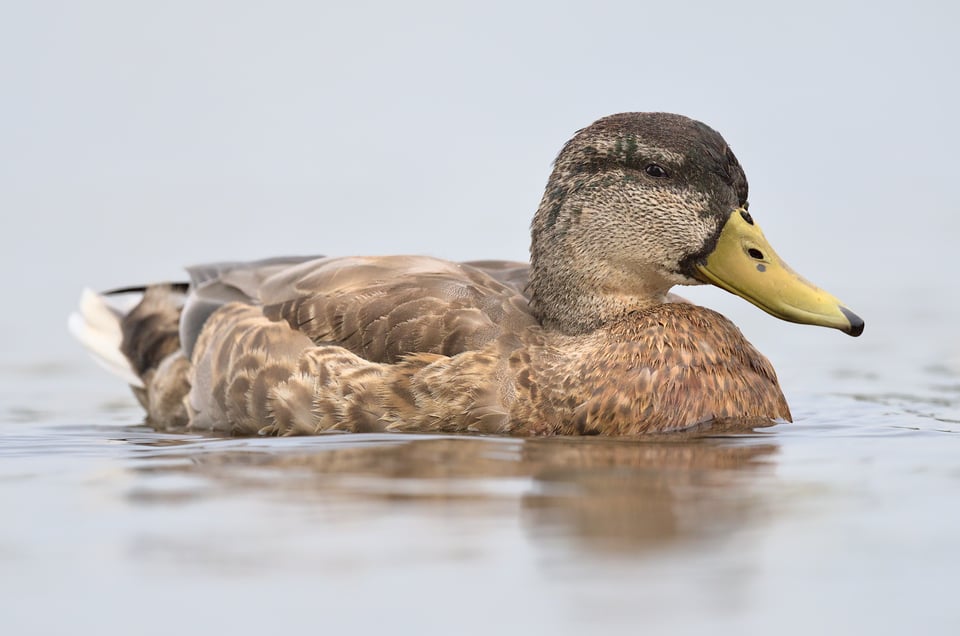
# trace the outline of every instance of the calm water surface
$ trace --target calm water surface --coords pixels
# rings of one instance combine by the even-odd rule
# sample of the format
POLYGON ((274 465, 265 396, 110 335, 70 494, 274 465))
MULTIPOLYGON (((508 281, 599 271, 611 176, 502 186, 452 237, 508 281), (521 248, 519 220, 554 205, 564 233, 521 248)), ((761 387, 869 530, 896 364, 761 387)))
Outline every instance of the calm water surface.
POLYGON ((933 336, 952 332, 960 311, 921 316, 890 308, 888 320, 874 321, 875 336, 854 342, 777 323, 757 336, 780 370, 797 422, 740 434, 720 433, 656 440, 550 439, 546 440, 388 435, 344 435, 289 439, 217 439, 155 433, 140 424, 141 413, 120 386, 82 360, 4 365, 0 453, 0 634, 217 632, 247 634, 303 629, 414 633, 699 633, 960 633, 960 363, 956 342, 933 336), (900 337, 907 328, 921 336, 900 337))

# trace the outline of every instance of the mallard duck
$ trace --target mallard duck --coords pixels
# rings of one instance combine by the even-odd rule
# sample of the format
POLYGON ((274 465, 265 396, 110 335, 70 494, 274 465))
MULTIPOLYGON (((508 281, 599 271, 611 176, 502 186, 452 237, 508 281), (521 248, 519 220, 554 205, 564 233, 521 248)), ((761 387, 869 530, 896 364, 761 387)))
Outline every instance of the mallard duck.
POLYGON ((155 427, 236 434, 288 435, 340 431, 469 432, 514 435, 633 435, 690 429, 714 422, 792 420, 772 366, 725 316, 670 294, 672 286, 711 283, 739 296, 780 319, 835 328, 856 337, 865 323, 834 297, 802 279, 777 256, 748 211, 748 186, 743 170, 721 135, 704 124, 676 114, 624 113, 606 117, 577 132, 561 150, 532 223, 531 263, 488 261, 458 263, 422 256, 344 257, 295 257, 245 263, 223 263, 189 268, 190 282, 130 288, 105 294, 85 293, 70 328, 104 364, 129 381, 155 427), (113 301, 133 291, 139 295, 132 309, 118 308, 113 301))

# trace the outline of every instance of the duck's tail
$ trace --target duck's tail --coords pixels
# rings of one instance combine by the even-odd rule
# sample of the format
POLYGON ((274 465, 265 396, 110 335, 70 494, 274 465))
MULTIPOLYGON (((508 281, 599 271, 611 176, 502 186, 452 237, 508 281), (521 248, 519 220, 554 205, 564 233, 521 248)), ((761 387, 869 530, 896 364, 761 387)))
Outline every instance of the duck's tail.
POLYGON ((144 375, 157 367, 164 358, 179 347, 178 321, 186 285, 180 283, 118 289, 100 294, 85 288, 81 295, 78 309, 68 317, 68 330, 92 355, 99 364, 135 388, 144 388, 144 375))
POLYGON ((115 299, 109 299, 87 288, 82 291, 78 308, 68 317, 68 330, 92 355, 99 364, 134 387, 143 388, 144 383, 122 351, 123 341, 122 321, 133 305, 139 302, 139 297, 126 296, 126 306, 115 299))

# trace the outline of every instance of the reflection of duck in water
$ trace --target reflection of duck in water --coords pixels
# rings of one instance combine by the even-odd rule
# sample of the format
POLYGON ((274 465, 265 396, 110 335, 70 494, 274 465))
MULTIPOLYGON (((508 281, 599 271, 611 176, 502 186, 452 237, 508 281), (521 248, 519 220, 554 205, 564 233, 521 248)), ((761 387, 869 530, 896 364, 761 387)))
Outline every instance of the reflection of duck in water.
POLYGON ((222 494, 235 488, 247 493, 263 488, 274 498, 286 491, 312 509, 327 503, 335 511, 340 501, 372 505, 370 515, 382 517, 389 502, 400 501, 418 505, 467 506, 457 518, 503 514, 505 502, 521 497, 523 522, 538 540, 547 537, 575 540, 600 549, 634 549, 726 531, 733 525, 740 525, 763 504, 754 494, 746 497, 741 486, 750 481, 743 478, 763 469, 777 450, 776 445, 712 439, 650 442, 592 439, 549 439, 511 440, 480 438, 428 438, 412 436, 386 441, 371 435, 362 439, 335 438, 322 445, 224 449, 214 442, 163 449, 135 463, 136 469, 152 473, 174 473, 211 481, 214 489, 193 487, 184 493, 138 491, 136 496, 146 502, 222 494))
POLYGON ((578 132, 561 150, 532 227, 531 264, 488 262, 463 264, 422 257, 288 259, 192 268, 190 285, 149 286, 141 303, 127 315, 109 311, 102 296, 88 295, 72 324, 79 337, 134 386, 155 426, 247 434, 306 434, 330 430, 467 431, 514 434, 633 434, 680 429, 721 418, 791 419, 771 365, 724 316, 669 295, 672 285, 713 283, 786 320, 829 326, 858 336, 864 323, 833 297, 807 283, 781 262, 747 212, 747 182, 740 165, 720 135, 705 125, 677 115, 630 113, 605 118, 578 132))
MULTIPOLYGON (((645 549, 676 541, 731 534, 733 528, 743 527, 751 519, 766 512, 767 502, 745 486, 752 482, 744 476, 767 470, 778 447, 770 444, 733 444, 719 440, 628 444, 606 440, 608 448, 589 451, 587 459, 567 449, 569 466, 563 467, 560 456, 554 457, 555 468, 538 474, 539 494, 524 497, 524 515, 532 531, 548 537, 555 536, 559 528, 562 541, 570 538, 593 548, 616 551, 645 549)), ((567 441, 570 447, 584 440, 567 441)))

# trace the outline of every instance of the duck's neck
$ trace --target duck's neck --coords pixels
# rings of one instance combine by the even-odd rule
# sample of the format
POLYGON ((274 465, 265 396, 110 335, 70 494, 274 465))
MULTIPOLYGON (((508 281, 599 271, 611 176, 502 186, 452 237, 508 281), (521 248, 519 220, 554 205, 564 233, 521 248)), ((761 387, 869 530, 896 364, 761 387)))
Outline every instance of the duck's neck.
POLYGON ((545 327, 571 335, 581 334, 621 322, 627 315, 664 303, 671 284, 652 272, 625 271, 612 268, 608 264, 592 262, 586 254, 571 255, 560 249, 538 250, 535 246, 532 252, 530 287, 531 304, 538 319, 545 327))

